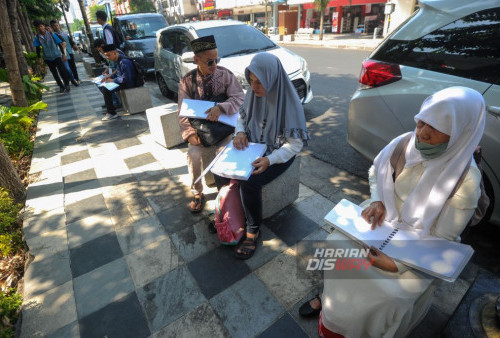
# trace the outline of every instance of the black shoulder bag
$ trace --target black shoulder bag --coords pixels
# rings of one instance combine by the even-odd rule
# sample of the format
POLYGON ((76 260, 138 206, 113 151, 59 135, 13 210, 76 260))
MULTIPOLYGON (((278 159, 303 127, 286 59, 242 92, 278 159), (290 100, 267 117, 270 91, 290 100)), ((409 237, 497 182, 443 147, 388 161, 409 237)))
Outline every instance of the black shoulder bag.
MULTIPOLYGON (((189 121, 192 127, 196 130, 201 142, 203 146, 208 147, 216 144, 221 141, 234 132, 234 127, 228 125, 220 122, 209 121, 205 119, 198 119, 190 118, 189 121)), ((223 102, 227 100, 228 96, 224 93, 222 94, 213 96, 207 101, 219 102, 223 102)), ((197 86, 196 82, 196 78, 197 70, 194 70, 192 76, 192 90, 191 88, 192 96, 193 99, 195 96, 197 86)))

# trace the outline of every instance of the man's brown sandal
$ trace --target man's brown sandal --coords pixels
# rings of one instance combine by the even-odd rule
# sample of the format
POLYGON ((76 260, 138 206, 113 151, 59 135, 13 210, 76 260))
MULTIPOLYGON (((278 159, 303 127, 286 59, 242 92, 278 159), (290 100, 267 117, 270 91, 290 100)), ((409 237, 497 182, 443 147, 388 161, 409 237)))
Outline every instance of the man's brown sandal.
POLYGON ((195 196, 190 203, 190 211, 194 213, 197 213, 202 211, 204 207, 205 203, 205 196, 202 194, 198 195, 200 196, 195 196))

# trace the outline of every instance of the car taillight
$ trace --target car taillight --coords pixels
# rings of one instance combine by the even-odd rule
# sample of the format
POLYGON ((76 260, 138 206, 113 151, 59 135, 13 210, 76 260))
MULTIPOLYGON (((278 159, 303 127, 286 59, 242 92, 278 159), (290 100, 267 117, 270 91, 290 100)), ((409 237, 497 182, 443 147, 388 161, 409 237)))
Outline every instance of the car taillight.
POLYGON ((382 62, 378 61, 370 60, 365 60, 362 64, 362 68, 359 80, 362 89, 378 87, 392 83, 397 81, 401 79, 401 73, 399 65, 382 62))

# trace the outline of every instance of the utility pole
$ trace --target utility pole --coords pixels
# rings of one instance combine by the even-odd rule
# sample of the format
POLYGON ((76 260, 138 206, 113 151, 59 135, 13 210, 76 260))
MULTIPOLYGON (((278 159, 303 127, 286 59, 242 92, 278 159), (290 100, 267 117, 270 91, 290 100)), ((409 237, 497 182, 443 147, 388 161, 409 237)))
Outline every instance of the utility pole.
POLYGON ((68 33, 70 36, 72 35, 65 12, 66 12, 67 8, 63 3, 62 0, 59 0, 59 2, 64 18, 67 28, 68 33))
POLYGON ((267 8, 268 4, 268 0, 265 0, 265 34, 268 35, 268 12, 267 8))
POLYGON ((91 48, 92 54, 96 63, 100 62, 99 61, 99 56, 95 48, 94 47, 94 40, 86 12, 83 2, 83 0, 78 0, 79 5, 82 15, 86 29, 89 40, 90 45, 89 48, 91 48))

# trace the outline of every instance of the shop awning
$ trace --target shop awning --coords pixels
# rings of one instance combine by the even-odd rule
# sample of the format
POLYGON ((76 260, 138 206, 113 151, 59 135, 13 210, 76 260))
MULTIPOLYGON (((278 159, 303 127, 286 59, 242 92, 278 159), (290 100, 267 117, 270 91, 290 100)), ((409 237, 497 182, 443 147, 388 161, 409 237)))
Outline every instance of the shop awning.
MULTIPOLYGON (((388 1, 386 0, 350 0, 352 1, 346 0, 331 0, 327 5, 327 7, 349 6, 363 5, 370 4, 385 3, 388 1)), ((294 4, 303 4, 305 9, 315 8, 313 1, 307 1, 307 3, 299 2, 303 0, 290 0, 287 2, 289 5, 294 4)))

